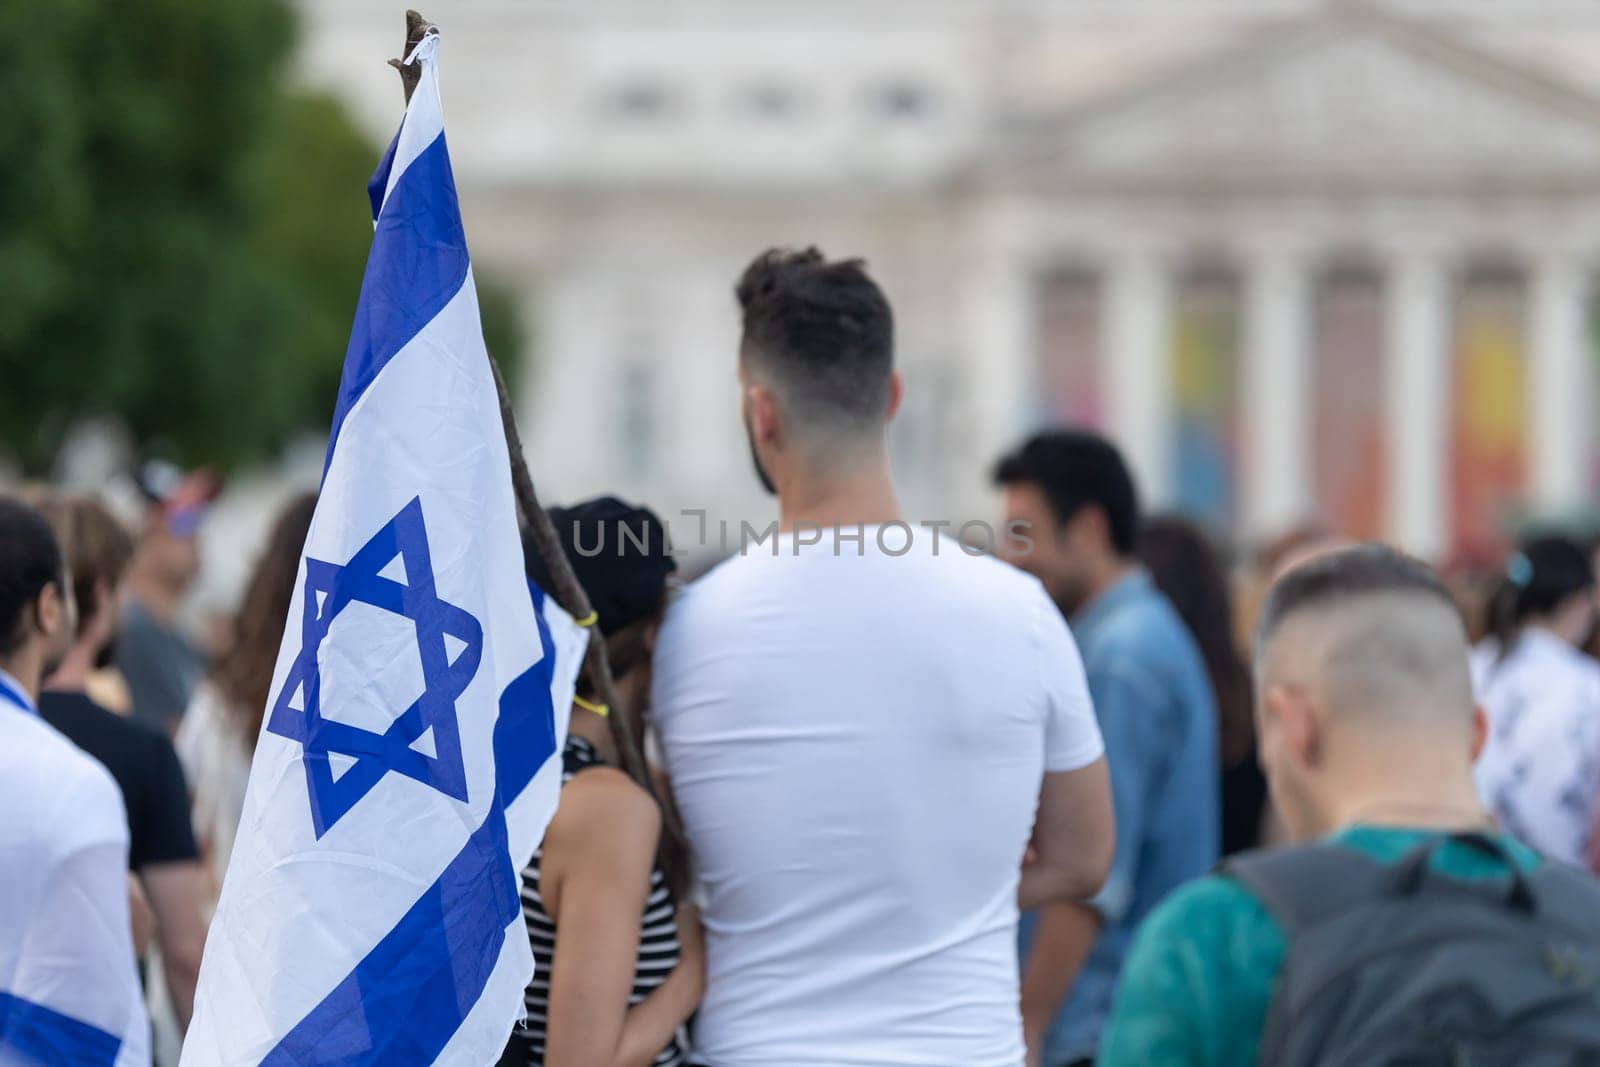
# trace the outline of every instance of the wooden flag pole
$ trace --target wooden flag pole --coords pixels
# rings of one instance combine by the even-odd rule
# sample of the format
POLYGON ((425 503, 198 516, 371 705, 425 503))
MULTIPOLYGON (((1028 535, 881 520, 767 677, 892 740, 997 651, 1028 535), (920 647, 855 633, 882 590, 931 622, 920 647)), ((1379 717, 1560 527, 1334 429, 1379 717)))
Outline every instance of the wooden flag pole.
MULTIPOLYGON (((498 395, 499 406, 510 463, 513 488, 521 520, 527 525, 555 588, 548 590, 574 619, 586 619, 593 614, 592 606, 568 559, 550 517, 540 503, 526 463, 505 380, 497 361, 490 353, 489 360, 498 395)), ((605 642, 596 623, 590 626, 584 669, 597 700, 615 712, 606 717, 626 772, 654 797, 656 792, 640 746, 635 741, 631 719, 620 707, 608 661, 605 642)), ((406 11, 406 44, 400 58, 388 60, 400 73, 407 105, 420 78, 420 66, 403 62, 427 33, 438 29, 414 10, 406 11)), ((664 819, 671 820, 672 814, 663 804, 664 819)))

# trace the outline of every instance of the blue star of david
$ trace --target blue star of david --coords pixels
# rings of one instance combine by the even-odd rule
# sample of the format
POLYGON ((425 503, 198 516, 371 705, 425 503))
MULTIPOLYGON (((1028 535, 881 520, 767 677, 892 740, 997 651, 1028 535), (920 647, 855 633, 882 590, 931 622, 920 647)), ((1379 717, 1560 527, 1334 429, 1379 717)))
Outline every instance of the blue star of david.
POLYGON ((474 677, 482 656, 482 626, 471 614, 438 598, 420 500, 414 497, 343 566, 307 557, 301 632, 302 644, 270 711, 266 730, 301 744, 315 834, 319 839, 390 772, 396 772, 464 803, 468 799, 455 702, 474 677), (334 620, 348 605, 359 602, 402 616, 414 624, 425 686, 424 692, 381 733, 324 717, 318 652, 334 620), (380 575, 398 555, 404 564, 405 582, 380 575), (413 747, 431 729, 434 755, 413 747), (444 640, 448 635, 464 645, 451 659, 444 640), (337 774, 329 755, 339 755, 344 769, 337 774))

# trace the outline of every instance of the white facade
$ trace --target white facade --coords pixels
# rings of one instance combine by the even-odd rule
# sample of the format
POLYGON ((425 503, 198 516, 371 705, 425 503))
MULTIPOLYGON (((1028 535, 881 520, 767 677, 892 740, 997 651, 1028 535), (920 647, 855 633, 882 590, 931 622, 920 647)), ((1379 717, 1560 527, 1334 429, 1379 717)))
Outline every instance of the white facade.
MULTIPOLYGON (((908 394, 894 449, 908 509, 917 518, 990 518, 989 464, 1050 411, 1039 376, 1063 344, 1096 383, 1100 424, 1124 446, 1153 504, 1181 503, 1190 474, 1174 346, 1187 344, 1194 267, 1221 273, 1233 501, 1222 516, 1247 534, 1266 534, 1318 513, 1340 515, 1317 473, 1339 433, 1319 429, 1330 358, 1360 342, 1325 342, 1328 271, 1353 265, 1370 278, 1382 311, 1372 334, 1381 531, 1420 552, 1445 553, 1459 537, 1456 495, 1474 486, 1455 414, 1464 286, 1487 264, 1515 295, 1517 387, 1515 491, 1531 506, 1559 512, 1584 506, 1596 471, 1597 363, 1588 339, 1591 278, 1600 249, 1600 11, 1584 3, 1322 3, 994 2, 640 3, 593 0, 585 5, 486 3, 426 13, 444 27, 443 77, 452 149, 476 261, 524 292, 534 346, 520 406, 534 474, 552 500, 609 489, 644 499, 669 516, 701 507, 715 521, 764 523, 771 514, 750 473, 733 380, 737 319, 730 288, 745 262, 768 245, 807 245, 867 258, 893 300, 908 394), (1082 278, 1082 343, 1055 340, 1050 278, 1082 278)), ((376 136, 387 136, 400 112, 399 86, 381 60, 399 50, 400 14, 371 0, 307 6, 306 77, 344 94, 376 136)))

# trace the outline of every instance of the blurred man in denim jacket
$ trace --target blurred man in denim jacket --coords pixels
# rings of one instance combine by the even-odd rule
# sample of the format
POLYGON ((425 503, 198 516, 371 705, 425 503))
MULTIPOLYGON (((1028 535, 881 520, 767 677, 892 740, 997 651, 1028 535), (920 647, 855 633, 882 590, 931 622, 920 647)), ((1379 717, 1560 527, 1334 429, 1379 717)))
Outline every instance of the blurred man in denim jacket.
POLYGON ((1125 463, 1114 446, 1093 434, 1062 430, 1036 436, 996 465, 995 481, 1005 489, 1007 522, 1026 525, 1026 539, 1007 540, 1012 562, 1039 577, 1067 619, 1079 645, 1111 772, 1117 841, 1112 870, 1103 890, 1089 902, 1057 904, 1022 916, 1022 1011, 1031 1067, 1059 1067, 1092 1062, 1134 930, 1169 891, 1213 867, 1219 852, 1219 782, 1214 698, 1197 647, 1175 611, 1134 558, 1139 520, 1137 494, 1125 463))

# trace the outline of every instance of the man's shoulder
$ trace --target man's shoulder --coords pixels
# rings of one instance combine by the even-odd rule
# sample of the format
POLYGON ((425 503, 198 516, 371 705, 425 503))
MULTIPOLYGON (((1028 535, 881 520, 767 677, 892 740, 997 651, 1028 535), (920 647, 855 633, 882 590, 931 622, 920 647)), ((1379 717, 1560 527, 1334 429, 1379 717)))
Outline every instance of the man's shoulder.
POLYGON ((1179 638, 1188 636, 1187 628, 1167 597, 1151 583, 1146 581, 1121 598, 1107 616, 1095 629, 1095 645, 1120 650, 1132 646, 1148 647, 1154 644, 1167 645, 1180 644, 1179 638))
POLYGON ((49 774, 64 784, 109 779, 109 775, 101 765, 86 754, 64 734, 41 717, 25 714, 9 713, 0 718, 0 736, 5 742, 0 749, 13 763, 36 768, 39 775, 49 774))
MULTIPOLYGON (((95 702, 84 693, 46 693, 41 696, 40 709, 43 718, 78 747, 106 767, 117 779, 149 772, 164 761, 166 751, 173 746, 167 735, 154 727, 114 713, 95 702)), ((124 788, 137 783, 122 781, 124 788)))
MULTIPOLYGON (((1152 586, 1120 603, 1115 612, 1098 624, 1083 644, 1086 667, 1092 675, 1131 672, 1144 679, 1168 678, 1171 683, 1206 682, 1205 666, 1194 638, 1172 605, 1160 591, 1152 586)), ((1208 683, 1200 687, 1209 691, 1208 683)))
POLYGON ((903 555, 882 556, 866 545, 861 553, 848 546, 834 552, 809 551, 795 556, 784 541, 775 548, 753 546, 721 561, 678 593, 668 611, 668 620, 681 623, 719 618, 754 594, 773 588, 790 589, 797 581, 787 566, 824 567, 835 564, 854 581, 859 578, 862 595, 878 597, 887 586, 902 585, 906 595, 895 600, 911 612, 925 612, 927 598, 936 593, 970 607, 990 606, 1012 616, 1029 604, 1055 609, 1038 578, 987 553, 974 553, 963 548, 948 534, 934 548, 932 537, 913 541, 903 555))
POLYGON ((1286 947, 1285 931, 1263 902, 1237 880, 1224 873, 1214 873, 1193 880, 1176 889, 1151 912, 1136 935, 1126 970, 1137 982, 1141 973, 1148 982, 1152 972, 1165 972, 1167 981, 1176 979, 1172 972, 1182 972, 1186 980, 1212 990, 1224 1000, 1247 986, 1254 990, 1270 989, 1279 972, 1286 947))
POLYGON ((126 840, 127 831, 121 792, 108 769, 48 723, 30 715, 6 715, 0 721, 0 789, 5 795, 5 807, 14 819, 31 818, 42 833, 56 836, 54 842, 66 851, 103 840, 126 840))
POLYGON ((1149 915, 1137 934, 1122 973, 1119 992, 1102 1045, 1100 1062, 1116 1066, 1162 1062, 1219 1065, 1254 1063, 1260 1034, 1286 948, 1283 932, 1260 902, 1238 882, 1220 873, 1194 880, 1173 892, 1149 915))
POLYGON ((91 746, 84 744, 82 738, 104 738, 106 747, 125 750, 131 747, 142 751, 159 747, 166 738, 162 732, 149 725, 115 713, 99 704, 85 693, 45 691, 40 698, 40 711, 44 720, 81 747, 92 751, 91 746))
POLYGON ((752 572, 752 560, 744 554, 735 554, 720 561, 698 577, 681 587, 670 599, 663 620, 664 631, 668 633, 680 630, 696 620, 717 617, 722 606, 738 600, 742 590, 748 589, 751 581, 760 581, 752 572))
POLYGON ((1216 872, 1193 880, 1174 890, 1151 914, 1144 928, 1153 939, 1182 938, 1197 935, 1216 935, 1231 936, 1238 931, 1256 928, 1275 929, 1277 924, 1261 901, 1237 880, 1223 872, 1216 872))
POLYGON ((1030 631, 1039 616, 1062 617, 1037 577, 989 553, 969 550, 948 536, 942 539, 937 550, 919 545, 917 554, 902 560, 886 559, 885 564, 898 563, 906 591, 907 610, 921 615, 932 604, 942 604, 950 608, 989 614, 990 621, 1009 620, 1020 622, 1030 631))
POLYGON ((1039 578, 1016 566, 988 553, 974 554, 958 548, 949 555, 962 561, 954 565, 977 586, 991 588, 998 595, 1021 595, 1047 602, 1054 610, 1054 603, 1050 600, 1039 578))

